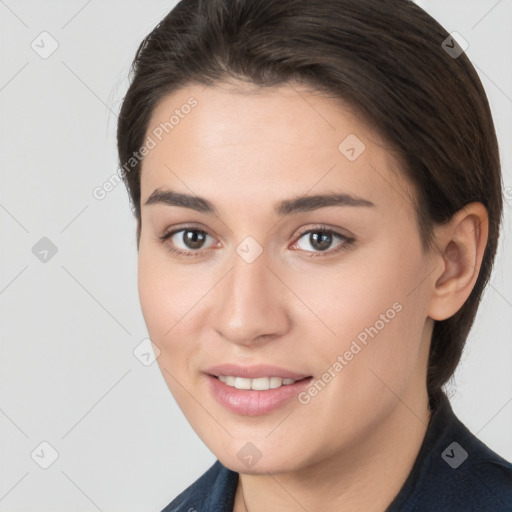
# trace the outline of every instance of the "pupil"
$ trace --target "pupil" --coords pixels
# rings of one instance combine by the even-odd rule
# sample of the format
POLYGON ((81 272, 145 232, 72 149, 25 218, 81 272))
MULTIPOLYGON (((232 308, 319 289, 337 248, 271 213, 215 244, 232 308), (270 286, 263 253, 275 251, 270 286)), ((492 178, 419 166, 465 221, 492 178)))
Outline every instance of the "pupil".
POLYGON ((330 245, 332 240, 332 235, 324 232, 320 234, 317 232, 310 234, 310 242, 313 247, 318 250, 323 250, 327 249, 330 245))

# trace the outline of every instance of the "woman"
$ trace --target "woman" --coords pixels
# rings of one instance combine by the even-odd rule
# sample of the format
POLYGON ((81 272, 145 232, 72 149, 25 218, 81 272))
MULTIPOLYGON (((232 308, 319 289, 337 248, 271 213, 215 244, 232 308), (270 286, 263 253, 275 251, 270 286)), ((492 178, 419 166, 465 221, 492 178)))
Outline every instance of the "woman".
POLYGON ((512 511, 512 465, 475 438, 454 415, 442 387, 455 370, 489 276, 497 246, 502 205, 499 156, 492 118, 480 79, 456 40, 414 3, 407 0, 236 0, 182 0, 143 41, 134 60, 132 82, 122 105, 118 128, 119 156, 138 224, 139 292, 143 314, 167 385, 193 428, 219 460, 164 511, 410 511, 512 511))

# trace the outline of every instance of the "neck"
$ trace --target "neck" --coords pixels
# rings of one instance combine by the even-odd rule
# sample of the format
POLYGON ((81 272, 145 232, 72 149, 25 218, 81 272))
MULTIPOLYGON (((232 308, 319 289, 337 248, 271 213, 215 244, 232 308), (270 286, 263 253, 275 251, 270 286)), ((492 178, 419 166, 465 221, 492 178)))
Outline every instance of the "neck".
POLYGON ((353 512, 363 510, 367 512, 383 512, 400 490, 411 470, 422 444, 429 421, 428 397, 426 391, 420 395, 406 396, 399 400, 389 415, 369 434, 365 432, 341 453, 334 453, 328 458, 292 473, 256 475, 240 474, 235 500, 234 512, 282 512, 302 510, 312 510, 353 512))

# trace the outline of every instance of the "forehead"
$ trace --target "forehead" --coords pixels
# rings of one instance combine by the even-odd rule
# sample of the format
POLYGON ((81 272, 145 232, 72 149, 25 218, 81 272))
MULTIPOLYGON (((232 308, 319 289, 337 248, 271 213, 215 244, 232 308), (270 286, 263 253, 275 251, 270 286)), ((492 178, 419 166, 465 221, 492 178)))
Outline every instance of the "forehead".
POLYGON ((289 83, 275 87, 259 88, 250 84, 229 84, 221 83, 208 87, 196 84, 191 84, 173 93, 162 98, 153 111, 147 130, 148 134, 167 122, 174 116, 170 132, 177 143, 186 138, 186 145, 212 148, 230 145, 269 144, 280 145, 284 151, 287 147, 326 148, 336 146, 339 138, 345 131, 352 129, 369 132, 368 128, 350 112, 349 106, 341 106, 341 101, 323 96, 320 92, 306 89, 302 85, 289 83), (193 108, 187 107, 191 103, 197 103, 193 108))
POLYGON ((265 197, 282 196, 333 189, 358 195, 363 191, 372 202, 391 202, 412 197, 410 188, 398 171, 399 166, 377 133, 342 103, 298 84, 289 84, 263 89, 247 84, 219 84, 207 87, 196 84, 189 85, 163 98, 154 109, 145 136, 153 139, 155 146, 143 159, 141 181, 142 202, 158 187, 167 186, 190 193, 190 189, 199 195, 210 195, 213 190, 221 197, 223 189, 232 194, 233 187, 240 191, 266 192, 265 197))

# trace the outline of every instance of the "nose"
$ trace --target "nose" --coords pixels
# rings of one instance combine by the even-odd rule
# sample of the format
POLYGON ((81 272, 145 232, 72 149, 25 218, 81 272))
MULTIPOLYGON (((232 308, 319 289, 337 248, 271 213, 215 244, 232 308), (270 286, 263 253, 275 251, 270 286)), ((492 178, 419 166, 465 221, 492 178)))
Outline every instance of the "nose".
POLYGON ((212 311, 213 324, 217 333, 230 342, 241 345, 249 345, 264 341, 269 341, 283 335, 290 328, 290 315, 286 305, 291 302, 286 296, 287 289, 270 268, 264 253, 255 260, 249 263, 237 254, 234 255, 232 268, 215 289, 215 305, 212 311))

